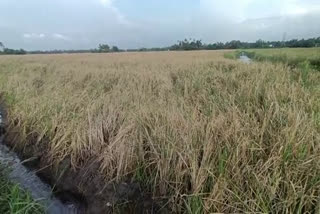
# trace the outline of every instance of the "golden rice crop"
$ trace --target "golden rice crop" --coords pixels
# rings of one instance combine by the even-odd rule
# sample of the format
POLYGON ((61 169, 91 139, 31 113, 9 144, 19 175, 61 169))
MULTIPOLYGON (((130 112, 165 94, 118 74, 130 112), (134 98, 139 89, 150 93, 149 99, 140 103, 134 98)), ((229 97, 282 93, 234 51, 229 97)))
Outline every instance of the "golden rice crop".
POLYGON ((165 198, 172 212, 198 213, 219 212, 233 213, 246 212, 283 212, 296 213, 320 211, 320 132, 320 72, 310 71, 306 77, 300 69, 293 69, 281 64, 261 63, 244 64, 223 58, 223 52, 217 51, 187 52, 50 55, 18 56, 0 56, 0 90, 7 105, 11 129, 18 129, 21 135, 21 141, 27 145, 48 142, 44 146, 50 150, 49 154, 44 154, 51 162, 58 164, 67 157, 71 158, 73 167, 81 167, 86 162, 93 159, 99 163, 99 173, 103 174, 106 182, 120 180, 128 176, 132 177, 149 188, 154 198, 165 198), (38 135, 38 142, 26 142, 27 136, 34 134, 38 135), (45 137, 51 141, 41 141, 45 137))

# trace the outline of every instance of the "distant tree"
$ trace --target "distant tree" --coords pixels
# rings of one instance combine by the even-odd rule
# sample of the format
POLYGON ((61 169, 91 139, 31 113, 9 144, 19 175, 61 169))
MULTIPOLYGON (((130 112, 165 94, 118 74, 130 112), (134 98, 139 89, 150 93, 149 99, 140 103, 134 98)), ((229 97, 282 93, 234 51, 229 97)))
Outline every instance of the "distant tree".
POLYGON ((16 50, 14 49, 4 48, 3 53, 9 55, 23 55, 27 53, 26 51, 22 49, 16 50))
POLYGON ((111 50, 113 51, 111 52, 119 52, 119 48, 117 46, 113 46, 111 50))
POLYGON ((203 46, 202 41, 200 40, 196 40, 196 45, 197 49, 201 49, 203 46))
POLYGON ((225 44, 225 48, 230 49, 235 49, 242 48, 243 46, 243 45, 240 41, 236 40, 231 40, 233 41, 228 42, 225 44))
POLYGON ((220 42, 219 41, 216 45, 216 48, 219 49, 224 49, 225 48, 224 43, 220 42))
POLYGON ((99 44, 99 52, 109 52, 110 50, 110 49, 109 45, 105 44, 99 44))
POLYGON ((140 52, 144 52, 147 51, 147 48, 140 48, 139 50, 140 52))
POLYGON ((178 43, 173 45, 168 49, 172 50, 197 50, 204 49, 205 47, 202 43, 202 41, 201 40, 189 39, 185 39, 181 41, 178 41, 178 43))
POLYGON ((256 41, 256 48, 265 48, 266 47, 266 43, 262 40, 260 39, 256 41))
MULTIPOLYGON (((184 50, 207 50, 230 49, 241 49, 264 48, 275 48, 288 47, 292 48, 297 47, 320 47, 320 37, 316 38, 302 39, 294 39, 286 41, 264 41, 260 39, 255 42, 243 42, 236 40, 230 41, 225 43, 221 42, 212 43, 204 44, 201 40, 191 39, 186 39, 179 41, 175 44, 169 47, 165 47, 141 48, 122 50, 115 46, 110 47, 109 45, 105 44, 100 44, 97 49, 81 50, 58 50, 36 51, 29 51, 28 54, 34 54, 43 53, 47 54, 68 53, 93 53, 112 52, 116 52, 129 51, 127 52, 139 51, 143 52, 148 51, 160 51, 177 50, 175 51, 184 50)), ((2 42, 0 42, 0 54, 26 54, 27 52, 22 49, 18 50, 6 48, 2 42)))
POLYGON ((5 49, 5 47, 3 43, 1 41, 0 44, 0 51, 4 49, 5 49))

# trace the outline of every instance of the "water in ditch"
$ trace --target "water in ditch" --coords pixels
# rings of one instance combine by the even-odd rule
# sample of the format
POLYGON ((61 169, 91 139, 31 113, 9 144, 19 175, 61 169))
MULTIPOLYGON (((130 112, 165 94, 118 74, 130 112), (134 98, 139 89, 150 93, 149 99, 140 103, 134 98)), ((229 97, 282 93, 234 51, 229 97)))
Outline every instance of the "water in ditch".
POLYGON ((242 53, 239 58, 239 61, 244 62, 242 63, 250 64, 252 61, 250 58, 243 53, 242 53))

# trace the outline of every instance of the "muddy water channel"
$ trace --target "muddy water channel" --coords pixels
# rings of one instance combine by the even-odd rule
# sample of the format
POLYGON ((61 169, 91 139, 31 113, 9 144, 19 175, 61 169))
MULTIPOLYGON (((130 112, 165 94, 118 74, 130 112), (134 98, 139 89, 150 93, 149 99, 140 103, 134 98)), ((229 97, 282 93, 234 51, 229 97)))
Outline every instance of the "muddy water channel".
POLYGON ((23 189, 31 193, 32 198, 40 203, 45 207, 46 213, 51 214, 74 214, 83 213, 76 204, 68 203, 64 203, 54 196, 52 189, 49 185, 45 183, 37 176, 36 172, 27 168, 23 164, 24 162, 19 159, 19 157, 4 144, 4 118, 0 107, 0 163, 8 169, 8 177, 12 182, 17 184, 23 189))

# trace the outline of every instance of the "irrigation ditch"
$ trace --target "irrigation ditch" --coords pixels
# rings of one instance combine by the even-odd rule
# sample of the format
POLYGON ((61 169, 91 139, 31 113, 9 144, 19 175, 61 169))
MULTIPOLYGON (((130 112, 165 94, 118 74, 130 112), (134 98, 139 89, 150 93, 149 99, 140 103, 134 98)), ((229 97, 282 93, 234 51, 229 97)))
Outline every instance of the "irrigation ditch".
POLYGON ((106 213, 167 213, 164 209, 160 210, 160 206, 152 200, 151 195, 144 192, 140 184, 129 178, 121 182, 111 182, 107 183, 102 176, 98 172, 98 163, 93 161, 89 164, 76 169, 71 167, 71 161, 67 158, 61 164, 54 166, 47 161, 46 152, 47 150, 45 144, 49 142, 45 139, 35 144, 37 136, 30 136, 23 146, 19 141, 19 134, 7 124, 5 105, 0 103, 0 162, 4 167, 8 169, 8 179, 30 193, 33 199, 43 205, 47 214, 80 214, 91 213, 95 214, 106 213))
POLYGON ((241 62, 248 64, 250 64, 252 61, 252 59, 247 56, 243 51, 240 55, 238 60, 241 62))

